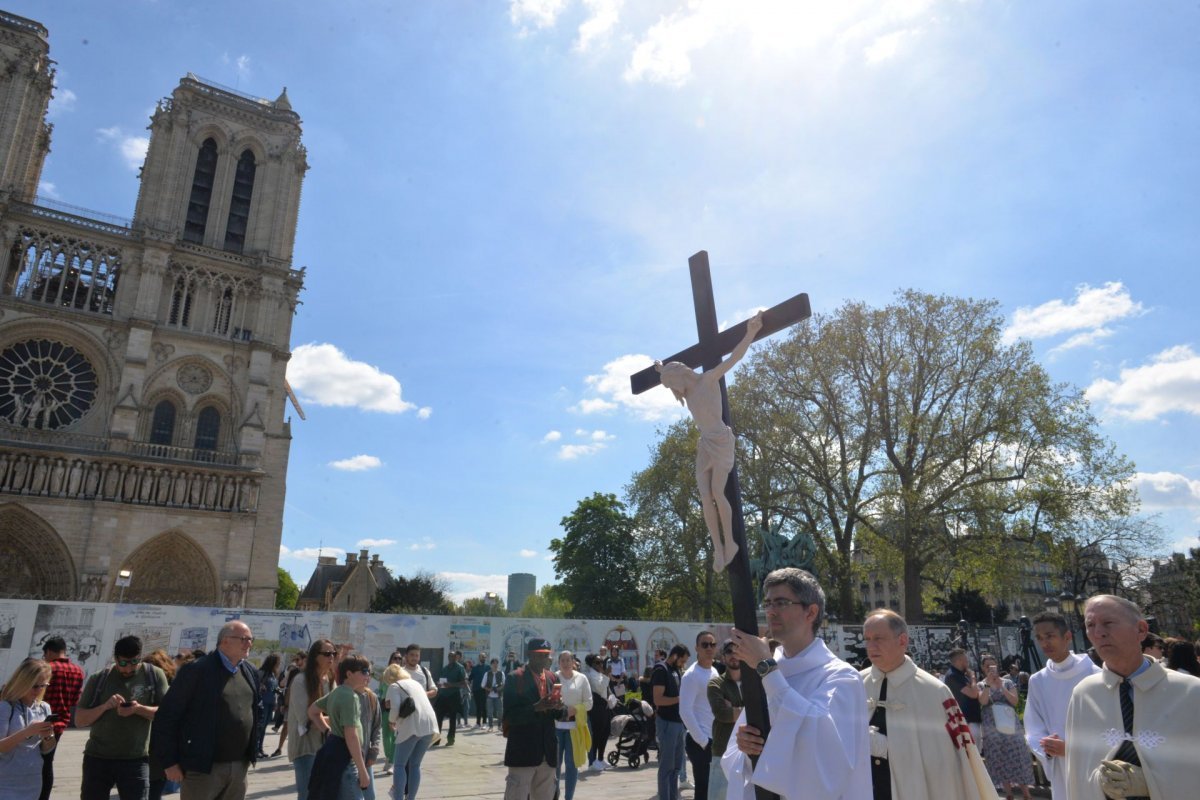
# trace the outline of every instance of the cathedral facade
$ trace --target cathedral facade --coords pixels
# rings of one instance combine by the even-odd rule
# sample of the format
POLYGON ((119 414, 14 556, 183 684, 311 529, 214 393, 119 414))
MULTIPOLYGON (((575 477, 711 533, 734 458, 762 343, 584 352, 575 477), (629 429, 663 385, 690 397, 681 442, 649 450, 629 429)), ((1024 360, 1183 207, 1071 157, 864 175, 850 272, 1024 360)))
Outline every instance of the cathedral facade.
POLYGON ((155 109, 133 220, 125 221, 37 199, 36 193, 52 130, 45 116, 54 85, 47 30, 36 22, 0 11, 0 360, 0 595, 64 599, 209 605, 273 607, 290 443, 285 376, 292 320, 305 275, 291 267, 301 185, 307 166, 299 119, 284 93, 274 101, 255 98, 189 75, 155 109))

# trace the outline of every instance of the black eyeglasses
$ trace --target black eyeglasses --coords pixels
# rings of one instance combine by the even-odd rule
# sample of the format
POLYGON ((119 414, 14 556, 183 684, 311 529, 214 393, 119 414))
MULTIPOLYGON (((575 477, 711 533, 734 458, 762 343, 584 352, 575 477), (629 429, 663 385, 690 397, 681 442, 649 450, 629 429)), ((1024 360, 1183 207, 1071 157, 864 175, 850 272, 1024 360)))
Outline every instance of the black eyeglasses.
POLYGON ((804 606, 805 604, 799 601, 785 598, 778 598, 763 601, 761 606, 764 611, 771 610, 782 610, 794 605, 804 606))
POLYGON ((712 642, 702 642, 698 644, 698 647, 708 649, 717 647, 717 643, 714 641, 712 642))
POLYGON ((332 658, 336 656, 336 651, 318 651, 318 655, 332 658))
POLYGON ((254 636, 229 636, 229 638, 241 641, 248 644, 252 643, 254 640, 254 636))
POLYGON ((363 669, 359 670, 363 675, 370 676, 371 672, 370 668, 361 668, 363 669))

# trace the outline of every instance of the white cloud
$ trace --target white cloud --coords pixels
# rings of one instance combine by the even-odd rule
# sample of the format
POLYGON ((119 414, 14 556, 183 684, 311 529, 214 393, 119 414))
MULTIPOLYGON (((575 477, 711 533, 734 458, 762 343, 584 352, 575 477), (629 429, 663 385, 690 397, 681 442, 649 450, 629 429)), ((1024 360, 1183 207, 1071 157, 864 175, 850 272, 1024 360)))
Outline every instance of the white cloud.
POLYGON ((550 443, 558 441, 562 438, 562 433, 557 430, 551 430, 545 434, 541 441, 544 443, 550 443))
POLYGON ((620 12, 625 0, 584 0, 584 5, 590 16, 578 27, 578 36, 575 46, 578 51, 585 52, 591 49, 595 44, 600 43, 607 39, 619 21, 620 12))
POLYGON ((240 77, 248 77, 250 73, 250 56, 243 54, 238 56, 235 62, 235 67, 240 77))
POLYGON ((116 150, 130 170, 136 171, 143 165, 149 144, 148 137, 137 135, 126 135, 118 125, 109 127, 97 129, 97 134, 100 141, 110 143, 116 150))
POLYGON ((382 539, 367 538, 359 540, 355 546, 360 549, 382 548, 391 546, 397 544, 396 540, 384 538, 382 539))
POLYGON ((298 560, 310 560, 315 561, 319 556, 331 556, 335 557, 340 561, 344 560, 346 553, 344 549, 329 547, 308 547, 292 550, 281 544, 280 549, 281 558, 285 557, 298 560))
POLYGON ((1133 479, 1133 483, 1145 508, 1152 510, 1190 509, 1200 514, 1200 480, 1190 479, 1183 475, 1169 472, 1143 473, 1138 472, 1133 479))
POLYGON ((678 87, 688 82, 692 72, 692 53, 707 46, 719 31, 736 21, 736 7, 732 4, 701 1, 690 4, 686 11, 680 11, 662 18, 646 32, 635 48, 624 74, 624 79, 632 84, 641 81, 678 87), (733 19, 726 18, 731 11, 733 19))
POLYGON ((522 549, 519 551, 519 555, 524 558, 534 558, 538 555, 537 551, 529 549, 522 549))
POLYGON ((78 97, 72 90, 60 87, 55 87, 54 94, 50 101, 47 112, 47 116, 54 117, 62 113, 74 110, 78 97))
POLYGON ((408 549, 412 551, 430 551, 436 549, 436 543, 434 543, 430 537, 427 536, 422 538, 419 542, 414 542, 410 544, 408 549))
POLYGON ((450 598, 458 604, 468 598, 480 596, 489 591, 494 592, 502 596, 507 593, 508 584, 507 575, 493 574, 481 574, 462 572, 443 571, 436 574, 450 584, 450 598))
POLYGON ((566 5, 566 0, 511 0, 509 13, 511 22, 525 32, 530 28, 541 29, 553 27, 566 5))
POLYGON ((288 380, 304 402, 319 406, 356 407, 362 410, 389 413, 403 413, 417 408, 415 404, 402 400, 402 386, 396 378, 367 363, 351 359, 337 347, 328 343, 302 345, 294 349, 287 371, 288 380))
POLYGON ((597 443, 593 444, 583 444, 579 445, 569 444, 561 446, 558 452, 557 457, 561 460, 575 460, 579 458, 593 455, 604 449, 606 445, 602 443, 597 443))
POLYGON ((424 420, 429 419, 433 412, 433 408, 426 406, 420 408, 417 413, 418 418, 424 420))
POLYGON ((1080 332, 1055 349, 1065 350, 1094 343, 1111 334, 1108 324, 1145 313, 1145 307, 1132 299, 1127 288, 1120 282, 1110 282, 1095 288, 1083 283, 1077 287, 1075 297, 1070 301, 1055 299, 1034 307, 1017 308, 1003 335, 1005 341, 1011 343, 1021 338, 1038 339, 1048 338, 1067 333, 1080 332))
POLYGON ((1087 396, 1092 402, 1103 405, 1112 415, 1138 421, 1150 421, 1172 412, 1181 412, 1200 415, 1200 356, 1187 345, 1179 345, 1163 351, 1152 357, 1150 363, 1136 367, 1122 369, 1118 380, 1101 379, 1092 383, 1087 390, 1087 396))
POLYGON ((38 194, 42 197, 53 199, 61 199, 55 183, 47 181, 40 181, 39 183, 38 194))
POLYGON ((581 400, 571 409, 582 414, 607 413, 623 407, 641 421, 656 421, 679 417, 683 410, 668 390, 658 387, 638 395, 631 394, 629 376, 652 364, 654 359, 646 355, 632 354, 621 356, 605 365, 601 374, 587 376, 584 380, 589 389, 595 396, 581 400))
POLYGON ((864 57, 867 64, 874 65, 894 58, 898 53, 903 40, 914 33, 908 30, 898 30, 879 36, 868 46, 864 50, 864 57))
POLYGON ((381 467, 383 463, 378 457, 364 454, 360 454, 349 458, 329 462, 328 466, 335 469, 345 471, 364 471, 374 469, 381 467))

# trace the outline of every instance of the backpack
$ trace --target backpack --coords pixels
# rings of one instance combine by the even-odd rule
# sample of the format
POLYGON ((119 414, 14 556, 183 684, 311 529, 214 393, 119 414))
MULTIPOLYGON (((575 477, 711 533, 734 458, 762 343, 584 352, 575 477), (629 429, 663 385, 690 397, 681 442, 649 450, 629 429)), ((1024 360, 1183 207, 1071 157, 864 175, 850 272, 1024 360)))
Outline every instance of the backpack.
MULTIPOLYGON (((157 693, 157 682, 154 675, 152 665, 147 662, 141 662, 140 667, 144 675, 144 679, 151 693, 152 702, 143 704, 150 706, 157 706, 160 699, 157 693)), ((104 684, 115 669, 115 665, 97 676, 87 708, 94 708, 99 704, 99 700, 104 684)))

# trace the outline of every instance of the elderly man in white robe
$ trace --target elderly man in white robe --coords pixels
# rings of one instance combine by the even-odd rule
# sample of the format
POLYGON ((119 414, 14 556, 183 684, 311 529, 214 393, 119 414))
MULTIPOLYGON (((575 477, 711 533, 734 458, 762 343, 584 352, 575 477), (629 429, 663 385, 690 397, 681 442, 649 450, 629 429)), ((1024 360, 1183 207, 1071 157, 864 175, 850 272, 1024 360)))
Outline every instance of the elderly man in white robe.
POLYGON ((1036 615, 1032 621, 1034 638, 1046 659, 1046 666, 1030 677, 1023 722, 1028 746, 1039 760, 1050 783, 1052 800, 1068 800, 1066 780, 1066 724, 1068 704, 1075 686, 1082 680, 1100 669, 1086 654, 1076 654, 1071 651, 1072 642, 1066 618, 1059 614, 1047 611, 1036 615))
POLYGON ((1143 655, 1141 645, 1149 626, 1136 604, 1114 595, 1099 595, 1089 599, 1084 609, 1087 634, 1104 663, 1102 671, 1085 678, 1075 687, 1068 705, 1066 735, 1067 789, 1069 800, 1129 800, 1136 797, 1154 800, 1180 800, 1197 796, 1200 773, 1200 750, 1196 742, 1196 728, 1200 715, 1200 679, 1167 669, 1143 655))
POLYGON ((792 567, 771 571, 764 581, 764 605, 769 635, 782 643, 772 654, 765 639, 735 629, 731 635, 743 670, 755 669, 762 678, 772 728, 765 742, 758 729, 746 723, 744 711, 721 762, 728 781, 727 800, 753 800, 756 784, 788 800, 872 800, 865 688, 856 670, 829 651, 817 634, 824 612, 825 594, 812 574, 792 567), (752 767, 751 756, 758 755, 758 763, 752 767))
POLYGON ((962 714, 949 688, 934 676, 917 667, 906 654, 909 638, 906 621, 894 611, 880 609, 866 616, 863 632, 865 649, 873 666, 860 672, 866 689, 870 726, 871 770, 875 800, 997 800, 997 795, 962 714))

